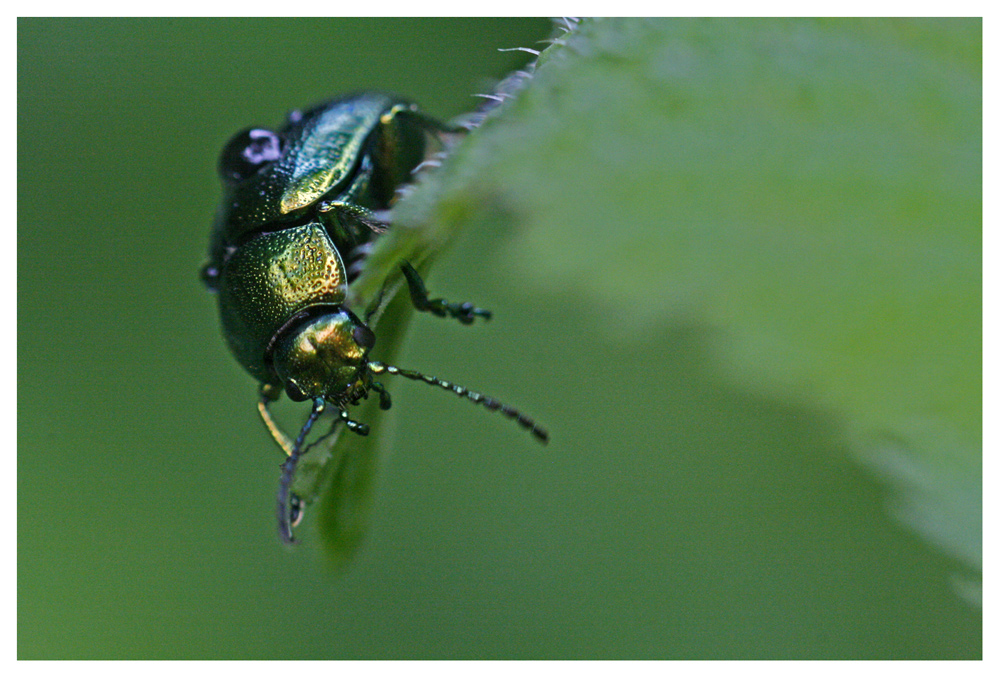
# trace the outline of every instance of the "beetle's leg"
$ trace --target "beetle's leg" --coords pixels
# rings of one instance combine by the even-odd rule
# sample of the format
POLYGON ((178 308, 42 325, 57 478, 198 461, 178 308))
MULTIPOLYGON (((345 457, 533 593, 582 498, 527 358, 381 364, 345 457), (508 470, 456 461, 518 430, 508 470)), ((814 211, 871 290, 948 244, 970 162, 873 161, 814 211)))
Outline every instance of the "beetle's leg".
POLYGON ((349 283, 358 277, 362 271, 374 240, 388 229, 389 225, 384 221, 385 215, 354 204, 342 196, 341 198, 320 203, 318 211, 328 233, 343 257, 348 276, 349 283))
POLYGON ((269 408, 270 403, 276 400, 280 395, 280 390, 276 387, 266 383, 261 385, 259 392, 260 396, 258 403, 258 410, 263 422, 275 441, 288 456, 293 455, 293 442, 279 427, 271 415, 269 408))
POLYGON ((446 123, 426 115, 407 104, 398 104, 382 115, 381 122, 386 126, 400 120, 410 120, 426 132, 438 137, 446 145, 466 135, 469 131, 462 127, 446 123))
POLYGON ((362 225, 376 234, 384 233, 388 229, 388 224, 376 217, 373 211, 355 204, 342 200, 331 200, 320 203, 318 207, 319 213, 336 212, 340 215, 344 215, 350 220, 362 225))
POLYGON ((303 448, 305 440, 317 419, 323 412, 326 404, 322 398, 316 398, 313 403, 313 407, 309 416, 291 447, 291 451, 288 457, 281 466, 281 477, 277 496, 276 509, 279 535, 284 542, 290 544, 295 542, 291 529, 302 519, 303 507, 301 499, 290 490, 299 458, 307 451, 303 448))
POLYGON ((407 262, 402 262, 401 267, 407 282, 412 302, 416 310, 431 313, 439 317, 452 317, 464 324, 471 324, 477 316, 489 320, 492 314, 489 310, 477 308, 469 302, 456 302, 452 303, 440 298, 433 299, 429 298, 425 285, 416 270, 407 262))

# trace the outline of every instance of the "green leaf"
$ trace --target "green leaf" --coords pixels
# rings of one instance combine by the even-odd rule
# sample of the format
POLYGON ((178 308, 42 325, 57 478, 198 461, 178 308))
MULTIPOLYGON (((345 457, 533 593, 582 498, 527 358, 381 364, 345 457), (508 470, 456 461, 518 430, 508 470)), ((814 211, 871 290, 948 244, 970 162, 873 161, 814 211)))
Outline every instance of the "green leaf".
POLYGON ((506 273, 539 291, 567 291, 605 310, 609 333, 636 344, 661 324, 693 319, 716 329, 718 357, 731 384, 833 413, 858 459, 887 476, 896 487, 898 516, 927 539, 977 569, 981 567, 981 327, 982 133, 981 22, 977 20, 622 20, 589 20, 543 53, 533 79, 457 149, 447 166, 399 209, 400 237, 420 238, 437 248, 484 212, 500 216, 517 229, 506 273))
MULTIPOLYGON (((339 436, 332 444, 334 459, 328 471, 330 479, 320 500, 317 512, 316 526, 327 562, 335 571, 345 571, 365 539, 374 499, 379 460, 385 457, 387 448, 392 444, 392 412, 380 412, 377 398, 371 398, 352 411, 352 415, 371 426, 369 435, 361 436, 346 432, 340 427, 339 436)), ((382 360, 392 363, 405 336, 412 308, 406 294, 395 296, 383 313, 380 323, 394 331, 380 334, 378 340, 378 357, 382 360)))

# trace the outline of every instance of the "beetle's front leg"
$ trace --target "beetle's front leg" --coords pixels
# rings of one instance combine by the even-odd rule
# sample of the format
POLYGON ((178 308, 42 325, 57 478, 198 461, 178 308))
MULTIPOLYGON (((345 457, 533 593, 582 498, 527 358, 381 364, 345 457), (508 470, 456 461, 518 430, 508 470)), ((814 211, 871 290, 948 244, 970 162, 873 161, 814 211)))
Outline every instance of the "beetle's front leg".
POLYGON ((282 431, 273 418, 270 412, 269 407, 270 403, 275 401, 279 397, 281 392, 279 388, 269 384, 262 383, 259 390, 258 411, 264 424, 275 441, 281 448, 287 456, 291 457, 293 452, 293 441, 282 431))
POLYGON ((477 308, 469 302, 456 302, 452 303, 440 298, 433 299, 429 298, 425 285, 416 270, 407 262, 402 262, 401 267, 407 282, 412 302, 417 311, 429 312, 439 317, 452 317, 464 324, 471 324, 477 316, 487 320, 493 316, 489 310, 477 308))

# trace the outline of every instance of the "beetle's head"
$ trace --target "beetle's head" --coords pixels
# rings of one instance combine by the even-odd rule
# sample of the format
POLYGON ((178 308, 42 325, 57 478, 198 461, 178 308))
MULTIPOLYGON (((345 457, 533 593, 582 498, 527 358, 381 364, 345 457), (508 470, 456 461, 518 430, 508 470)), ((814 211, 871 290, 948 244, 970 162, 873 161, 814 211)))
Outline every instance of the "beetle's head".
POLYGON ((320 397, 344 404, 355 401, 366 392, 372 380, 367 357, 375 342, 375 334, 352 313, 345 309, 339 309, 307 320, 279 338, 274 347, 272 357, 274 369, 285 385, 286 392, 293 401, 300 401, 320 397))

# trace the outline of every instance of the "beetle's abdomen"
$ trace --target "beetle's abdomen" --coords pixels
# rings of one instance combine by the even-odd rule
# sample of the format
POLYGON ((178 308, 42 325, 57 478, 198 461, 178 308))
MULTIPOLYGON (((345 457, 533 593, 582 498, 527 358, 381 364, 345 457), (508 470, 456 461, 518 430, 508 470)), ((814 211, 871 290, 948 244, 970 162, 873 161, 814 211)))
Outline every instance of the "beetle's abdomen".
POLYGON ((238 248, 224 263, 220 272, 218 289, 221 319, 232 351, 242 365, 259 380, 271 382, 274 378, 265 362, 265 353, 270 342, 279 329, 298 313, 312 306, 330 306, 342 304, 347 294, 347 279, 344 264, 337 250, 320 224, 309 224, 263 234, 238 248))

